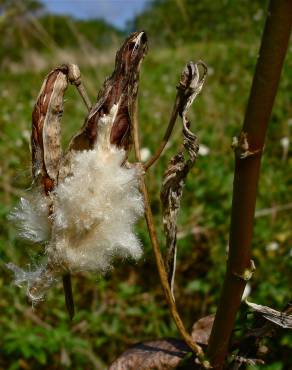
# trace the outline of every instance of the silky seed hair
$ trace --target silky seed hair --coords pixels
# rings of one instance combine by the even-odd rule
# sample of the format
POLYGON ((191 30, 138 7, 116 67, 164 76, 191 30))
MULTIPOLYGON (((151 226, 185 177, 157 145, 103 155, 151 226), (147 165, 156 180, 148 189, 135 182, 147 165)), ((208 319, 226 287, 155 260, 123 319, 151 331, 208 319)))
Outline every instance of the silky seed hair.
POLYGON ((127 156, 131 141, 131 118, 132 106, 137 97, 140 64, 147 50, 147 39, 144 32, 136 32, 128 37, 117 53, 114 72, 105 82, 98 95, 97 103, 92 107, 81 129, 72 139, 66 153, 62 153, 60 142, 60 122, 62 114, 64 94, 69 81, 80 86, 80 72, 77 66, 69 65, 58 67, 49 73, 42 86, 33 112, 32 131, 32 155, 33 193, 26 198, 21 199, 19 206, 14 210, 11 218, 18 222, 20 235, 33 242, 41 243, 44 247, 44 255, 41 264, 28 272, 10 263, 6 266, 14 272, 16 285, 26 285, 28 296, 34 304, 42 299, 49 288, 68 273, 91 271, 101 274, 109 270, 116 258, 132 258, 136 260, 142 256, 142 246, 134 231, 134 224, 144 211, 143 198, 139 190, 141 167, 127 162, 127 156))

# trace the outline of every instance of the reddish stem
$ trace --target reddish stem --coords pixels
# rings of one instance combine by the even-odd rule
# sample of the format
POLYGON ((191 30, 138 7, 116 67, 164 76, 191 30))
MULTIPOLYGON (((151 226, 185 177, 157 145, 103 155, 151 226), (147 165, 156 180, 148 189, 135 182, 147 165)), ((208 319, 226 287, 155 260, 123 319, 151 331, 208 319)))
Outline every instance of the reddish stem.
POLYGON ((242 130, 235 151, 235 166, 230 233, 229 251, 227 269, 219 303, 209 343, 208 354, 211 364, 216 369, 222 369, 227 352, 230 338, 241 299, 247 281, 251 274, 251 246, 258 179, 260 170, 261 156, 268 124, 277 90, 285 55, 287 50, 292 21, 292 0, 271 0, 261 45, 260 51, 242 130))

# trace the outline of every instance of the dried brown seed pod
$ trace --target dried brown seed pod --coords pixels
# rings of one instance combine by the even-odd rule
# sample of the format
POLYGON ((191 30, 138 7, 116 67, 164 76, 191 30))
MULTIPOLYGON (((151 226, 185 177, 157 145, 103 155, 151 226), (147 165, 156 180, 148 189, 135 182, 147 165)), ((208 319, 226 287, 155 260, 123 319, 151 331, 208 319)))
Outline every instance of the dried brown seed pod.
POLYGON ((32 113, 32 134, 31 138, 32 156, 32 170, 33 178, 38 184, 42 184, 46 193, 52 190, 57 180, 60 162, 62 156, 61 141, 61 134, 60 121, 63 111, 63 104, 64 94, 68 84, 68 77, 65 69, 60 66, 49 73, 42 86, 32 113))
POLYGON ((70 145, 70 149, 79 150, 92 148, 97 140, 98 130, 98 122, 103 115, 108 115, 115 104, 119 107, 113 124, 110 138, 111 143, 128 150, 131 140, 131 121, 133 104, 137 97, 140 65, 147 51, 147 39, 146 32, 136 32, 130 35, 118 51, 116 55, 115 68, 111 76, 105 80, 104 84, 98 95, 96 104, 92 108, 81 130, 72 140, 70 145))

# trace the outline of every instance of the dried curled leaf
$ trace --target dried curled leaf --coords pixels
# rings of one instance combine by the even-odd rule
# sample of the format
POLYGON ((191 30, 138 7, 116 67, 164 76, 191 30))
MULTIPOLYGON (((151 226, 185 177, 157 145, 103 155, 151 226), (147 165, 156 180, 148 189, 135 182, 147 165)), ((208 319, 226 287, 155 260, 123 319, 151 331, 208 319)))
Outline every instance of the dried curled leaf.
POLYGON ((246 301, 247 305, 253 309, 255 311, 261 314, 264 318, 273 323, 283 328, 290 329, 292 329, 292 314, 290 313, 281 312, 271 308, 270 307, 257 304, 246 301))
POLYGON ((215 316, 216 315, 209 315, 207 316, 202 318, 195 322, 192 328, 191 336, 194 341, 201 344, 207 345, 208 343, 212 328, 215 316))
POLYGON ((167 252, 166 255, 166 265, 168 273, 168 278, 171 289, 173 295, 177 248, 177 217, 180 207, 180 203, 186 178, 196 159, 199 148, 197 141, 197 137, 189 130, 190 123, 187 117, 187 113, 192 103, 203 87, 207 71, 207 67, 201 62, 195 63, 189 62, 186 66, 182 74, 178 88, 179 92, 179 113, 182 118, 183 124, 183 149, 171 159, 166 170, 162 184, 161 197, 163 212, 163 222, 166 239, 167 252), (204 66, 204 71, 201 78, 198 65, 204 66))
POLYGON ((174 339, 166 339, 141 343, 140 343, 127 350, 110 365, 109 370, 167 370, 176 369, 177 367, 183 359, 190 351, 186 344, 182 341, 174 339))

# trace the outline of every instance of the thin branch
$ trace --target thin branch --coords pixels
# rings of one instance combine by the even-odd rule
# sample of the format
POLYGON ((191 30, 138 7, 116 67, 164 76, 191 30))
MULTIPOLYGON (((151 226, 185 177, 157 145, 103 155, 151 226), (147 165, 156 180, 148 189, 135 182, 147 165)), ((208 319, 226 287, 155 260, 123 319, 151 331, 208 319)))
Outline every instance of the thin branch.
POLYGON ((91 102, 83 84, 81 82, 78 84, 74 83, 75 87, 76 85, 77 90, 84 102, 89 112, 92 106, 91 102))
POLYGON ((65 274, 64 274, 62 278, 64 291, 65 298, 65 302, 68 313, 71 320, 73 320, 73 318, 75 314, 75 308, 73 294, 71 278, 71 274, 69 272, 65 274))
MULTIPOLYGON (((79 69, 78 65, 74 64, 65 64, 64 67, 67 73, 68 79, 70 83, 76 87, 88 111, 90 111, 91 107, 92 106, 88 95, 83 85, 82 85, 80 69, 79 69)), ((65 303, 70 319, 72 320, 74 316, 75 312, 75 308, 73 295, 71 278, 71 274, 69 273, 64 274, 62 278, 65 299, 65 303)))
POLYGON ((268 208, 260 209, 255 212, 255 218, 257 218, 265 216, 274 215, 279 212, 284 211, 291 210, 292 208, 292 203, 287 203, 289 204, 279 205, 275 205, 274 207, 268 208))
POLYGON ((178 115, 180 103, 180 96, 179 91, 176 96, 175 102, 172 111, 168 126, 164 135, 161 143, 152 157, 145 163, 144 167, 146 171, 158 160, 162 153, 170 137, 174 127, 178 115))
MULTIPOLYGON (((205 360, 205 356, 201 346, 194 342, 186 330, 178 312, 175 302, 172 295, 164 262, 161 253, 159 245, 152 212, 150 204, 149 196, 144 177, 141 178, 141 191, 144 197, 145 217, 151 242, 159 275, 161 283, 171 315, 177 327, 177 328, 185 342, 201 361, 203 367, 208 368, 209 366, 209 362, 205 360)), ((138 122, 137 105, 137 98, 133 105, 133 120, 132 125, 135 155, 138 162, 141 162, 138 122)))
POLYGON ((81 78, 81 74, 79 68, 76 64, 67 64, 66 66, 68 69, 68 78, 71 84, 75 86, 82 99, 86 106, 89 112, 92 106, 90 99, 85 88, 82 83, 81 78))
POLYGON ((271 0, 260 51, 242 130, 238 138, 235 142, 235 166, 229 249, 227 269, 219 303, 209 343, 208 354, 211 364, 216 369, 222 369, 226 355, 228 351, 230 337, 233 329, 236 316, 247 281, 251 278, 254 266, 251 260, 251 247, 258 180, 260 170, 261 156, 264 145, 265 137, 278 85, 291 30, 292 20, 292 0, 271 0))

